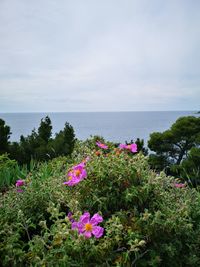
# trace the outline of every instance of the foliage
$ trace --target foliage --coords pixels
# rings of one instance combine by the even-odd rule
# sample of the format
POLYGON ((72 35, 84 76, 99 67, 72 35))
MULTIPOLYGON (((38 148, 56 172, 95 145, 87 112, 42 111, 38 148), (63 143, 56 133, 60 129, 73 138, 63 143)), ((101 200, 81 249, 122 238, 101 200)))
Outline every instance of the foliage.
POLYGON ((0 154, 7 152, 10 158, 17 160, 20 165, 26 164, 29 166, 32 159, 36 161, 43 161, 51 159, 57 157, 61 155, 70 155, 73 151, 76 139, 75 140, 75 135, 73 127, 69 123, 65 123, 64 129, 57 134, 56 134, 55 138, 52 138, 52 126, 50 118, 48 116, 40 121, 40 125, 37 131, 34 129, 31 134, 25 137, 22 135, 20 138, 20 142, 15 142, 9 143, 8 141, 10 134, 10 127, 6 126, 5 125, 4 121, 0 120, 0 154))
POLYGON ((22 187, 24 193, 18 193, 15 187, 11 187, 9 191, 0 196, 0 266, 118 266, 142 266, 178 266, 200 266, 200 193, 196 190, 189 187, 178 188, 174 186, 175 181, 173 177, 169 177, 163 172, 157 174, 149 168, 147 159, 141 152, 133 156, 127 151, 117 151, 113 144, 106 142, 109 147, 108 151, 100 150, 95 144, 96 140, 92 139, 85 142, 76 142, 72 158, 62 157, 38 165, 25 180, 25 186, 22 187), (99 213, 104 219, 101 225, 105 230, 103 237, 97 239, 93 237, 87 239, 81 234, 71 228, 71 217, 67 217, 69 210, 72 214, 72 218, 77 222, 83 213, 87 211, 91 214, 99 213), (73 166, 79 164, 87 155, 91 159, 85 163, 88 176, 73 187, 64 186, 63 182, 67 179, 66 175, 73 166))
POLYGON ((27 174, 28 173, 27 168, 23 167, 24 168, 20 168, 15 160, 11 160, 7 157, 9 156, 5 154, 4 155, 0 155, 0 191, 4 191, 18 179, 23 178, 25 178, 27 174))
POLYGON ((10 136, 11 132, 10 131, 10 127, 6 125, 4 120, 0 119, 0 154, 2 154, 8 151, 9 141, 10 136))
POLYGON ((54 152, 56 156, 63 155, 70 155, 73 151, 75 143, 75 136, 73 127, 68 123, 66 123, 64 129, 57 134, 56 135, 55 139, 52 145, 54 152))
POLYGON ((49 141, 52 134, 52 126, 50 118, 47 115, 46 118, 41 120, 40 127, 39 125, 38 132, 38 137, 46 143, 48 143, 48 141, 49 141))
POLYGON ((162 132, 164 133, 155 132, 150 135, 150 139, 148 142, 148 146, 152 151, 157 152, 149 158, 149 162, 152 167, 161 170, 166 167, 176 164, 176 165, 180 165, 182 161, 187 158, 188 153, 192 147, 197 147, 200 143, 200 118, 191 116, 186 117, 181 117, 173 124, 169 130, 162 132))
POLYGON ((194 147, 189 151, 188 156, 188 158, 182 161, 181 165, 177 166, 175 165, 173 169, 172 170, 181 177, 186 180, 192 185, 195 186, 200 185, 200 148, 196 147, 194 147))
POLYGON ((137 144, 138 152, 142 152, 143 155, 147 156, 148 154, 148 150, 149 149, 145 148, 144 143, 144 139, 137 138, 135 142, 134 142, 132 139, 130 143, 125 142, 128 144, 133 144, 133 143, 137 144))

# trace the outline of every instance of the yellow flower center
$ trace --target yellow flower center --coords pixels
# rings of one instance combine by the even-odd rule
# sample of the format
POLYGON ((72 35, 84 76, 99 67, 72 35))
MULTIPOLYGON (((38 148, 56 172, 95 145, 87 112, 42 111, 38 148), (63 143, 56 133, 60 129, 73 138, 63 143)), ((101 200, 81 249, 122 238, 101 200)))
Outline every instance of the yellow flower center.
POLYGON ((72 180, 72 176, 70 176, 69 175, 68 180, 72 180))
POLYGON ((75 170, 75 174, 76 176, 80 176, 81 172, 80 170, 75 170))
POLYGON ((92 231, 93 226, 91 225, 93 224, 87 223, 85 225, 85 230, 88 231, 92 231))

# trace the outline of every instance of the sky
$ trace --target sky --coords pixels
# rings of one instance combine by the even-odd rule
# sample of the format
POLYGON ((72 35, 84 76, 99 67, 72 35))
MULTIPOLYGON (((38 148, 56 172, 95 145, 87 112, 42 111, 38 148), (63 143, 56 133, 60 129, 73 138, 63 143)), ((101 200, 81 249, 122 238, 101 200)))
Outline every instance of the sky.
POLYGON ((100 111, 144 111, 167 110, 200 110, 200 0, 192 0, 87 0, 0 0, 0 112, 77 112, 100 111))

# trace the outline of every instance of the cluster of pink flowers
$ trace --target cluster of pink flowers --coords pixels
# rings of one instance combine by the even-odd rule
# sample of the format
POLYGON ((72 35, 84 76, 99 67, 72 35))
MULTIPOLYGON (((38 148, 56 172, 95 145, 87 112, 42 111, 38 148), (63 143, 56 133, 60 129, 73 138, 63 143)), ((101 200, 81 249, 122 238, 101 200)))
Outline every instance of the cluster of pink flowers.
POLYGON ((87 177, 87 172, 85 168, 86 163, 89 159, 89 157, 86 158, 86 159, 79 164, 72 167, 72 169, 68 172, 67 177, 68 180, 62 184, 64 184, 69 186, 73 186, 77 184, 85 178, 87 177))
POLYGON ((19 193, 22 193, 23 191, 23 189, 19 189, 21 187, 25 185, 25 181, 21 179, 20 179, 16 181, 16 184, 15 184, 18 189, 17 189, 18 194, 19 193))
MULTIPOLYGON (((119 147, 121 149, 126 149, 132 152, 132 153, 136 153, 137 151, 137 144, 134 143, 129 145, 124 144, 120 144, 119 147)), ((96 144, 97 146, 103 149, 108 149, 108 146, 104 144, 99 141, 97 141, 96 144)))
POLYGON ((124 144, 120 144, 119 147, 121 149, 125 149, 129 150, 133 153, 136 153, 137 151, 137 144, 134 143, 129 145, 124 144))
POLYGON ((96 144, 97 146, 103 149, 108 149, 108 146, 104 144, 99 141, 97 141, 96 144))
POLYGON ((186 187, 186 184, 184 183, 176 183, 173 185, 177 188, 182 188, 186 187))
MULTIPOLYGON (((96 237, 96 238, 100 238, 103 234, 105 229, 97 225, 104 220, 103 219, 97 212, 90 220, 90 214, 89 212, 85 212, 80 218, 78 222, 77 222, 73 219, 73 215, 70 211, 67 216, 72 225, 72 229, 74 230, 78 230, 78 233, 85 236, 85 238, 89 238, 93 236, 92 235, 96 237)), ((73 186, 77 184, 87 176, 87 173, 85 168, 86 162, 91 159, 88 157, 79 164, 75 166, 69 171, 67 175, 68 177, 68 181, 64 182, 64 184, 69 186, 73 186)))
POLYGON ((16 187, 20 187, 25 185, 25 181, 21 179, 20 179, 16 181, 16 187))
POLYGON ((83 235, 87 238, 91 238, 93 234, 96 238, 100 238, 103 234, 104 232, 104 228, 97 225, 103 221, 103 218, 98 213, 94 214, 92 218, 90 220, 90 214, 89 212, 85 212, 80 218, 80 219, 77 223, 76 221, 72 222, 72 229, 74 230, 78 230, 78 233, 83 235))

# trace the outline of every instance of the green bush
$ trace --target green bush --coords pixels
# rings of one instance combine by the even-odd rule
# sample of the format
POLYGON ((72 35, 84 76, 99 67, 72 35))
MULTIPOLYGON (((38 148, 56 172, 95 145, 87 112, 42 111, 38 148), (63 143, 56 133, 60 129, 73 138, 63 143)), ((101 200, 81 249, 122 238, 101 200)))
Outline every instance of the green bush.
POLYGON ((4 155, 0 155, 0 191, 4 191, 8 189, 8 187, 12 184, 18 179, 24 179, 26 176, 28 172, 27 168, 26 167, 22 167, 20 168, 15 160, 11 160, 9 159, 7 154, 2 154, 4 155))
POLYGON ((125 151, 117 151, 110 142, 108 150, 103 151, 95 146, 95 140, 83 142, 77 142, 72 158, 58 158, 38 166, 25 181, 22 193, 17 192, 14 187, 0 197, 0 265, 5 266, 84 266, 142 266, 200 266, 200 195, 198 190, 185 186, 181 188, 176 187, 177 181, 172 177, 168 177, 164 172, 156 173, 149 168, 147 158, 140 153, 133 156, 125 151), (71 229, 71 220, 67 215, 69 211, 73 213, 72 217, 76 222, 84 212, 88 211, 92 215, 96 213, 101 214, 104 220, 100 225, 104 228, 104 235, 98 239, 94 237, 87 239, 76 231, 71 229), (91 158, 86 164, 87 177, 79 183, 72 187, 63 185, 69 170, 75 165, 80 163, 87 155, 91 158), (98 149, 101 153, 96 153, 98 149))

